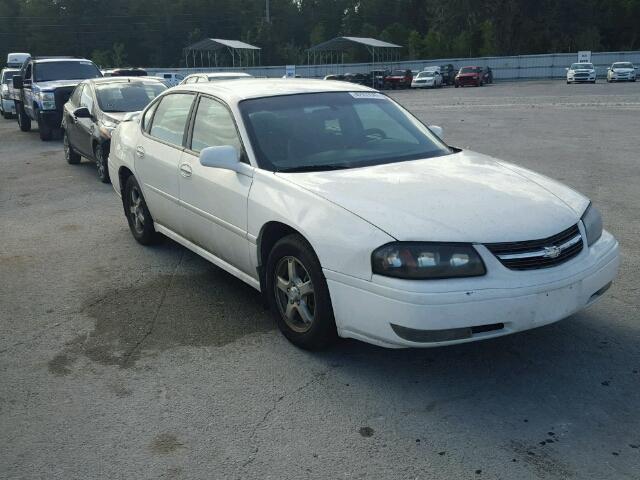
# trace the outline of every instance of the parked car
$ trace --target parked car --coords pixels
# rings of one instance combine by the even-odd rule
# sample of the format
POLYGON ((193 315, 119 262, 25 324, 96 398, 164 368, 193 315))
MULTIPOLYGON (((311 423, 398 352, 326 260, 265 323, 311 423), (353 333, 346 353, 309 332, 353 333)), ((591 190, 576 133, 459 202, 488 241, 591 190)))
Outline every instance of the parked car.
POLYGON ((103 72, 104 77, 117 77, 122 76, 131 77, 146 76, 149 74, 145 70, 138 68, 129 67, 127 68, 120 68, 108 70, 103 72))
POLYGON ((243 72, 214 72, 210 73, 198 73, 189 75, 182 80, 181 84, 185 84, 205 82, 219 81, 224 80, 230 80, 246 78, 253 78, 251 75, 243 72))
POLYGON ((8 53, 7 58, 6 64, 8 68, 15 68, 20 69, 24 63, 26 61, 32 56, 28 53, 22 53, 15 52, 11 53, 8 53))
POLYGON ((476 66, 468 66, 461 68, 455 78, 455 87, 473 86, 480 87, 484 85, 483 74, 483 68, 476 66))
POLYGON ((110 77, 83 81, 75 89, 69 100, 65 105, 62 123, 64 130, 63 142, 65 157, 69 164, 79 164, 82 156, 96 163, 98 178, 105 183, 109 183, 108 161, 112 132, 123 119, 128 117, 131 113, 140 111, 159 94, 167 88, 161 80, 147 77, 110 77))
POLYGON ((636 69, 632 63, 628 62, 616 62, 608 69, 607 74, 607 82, 629 81, 634 82, 636 81, 636 69))
POLYGON ((22 131, 31 131, 31 121, 37 121, 41 140, 47 141, 52 139, 54 132, 60 131, 63 107, 76 85, 85 79, 102 77, 100 70, 93 62, 82 58, 62 57, 30 57, 23 65, 19 73, 12 77, 15 99, 15 108, 19 126, 22 131))
POLYGON ((345 81, 345 76, 341 74, 331 74, 327 75, 322 79, 326 80, 341 81, 345 81))
POLYGON ((5 119, 8 119, 15 115, 15 103, 12 97, 11 91, 13 82, 12 81, 13 76, 19 72, 19 69, 5 68, 0 73, 0 112, 5 119))
POLYGON ((445 64, 440 66, 440 71, 443 78, 443 85, 454 85, 455 81, 455 78, 457 74, 457 70, 455 68, 452 64, 445 64))
POLYGON ((411 85, 412 88, 441 88, 443 84, 443 80, 440 72, 439 67, 428 67, 423 71, 418 73, 413 79, 411 85))
POLYGON ((489 84, 493 83, 493 73, 491 68, 487 66, 486 66, 484 67, 483 68, 483 80, 484 84, 489 84))
POLYGON ((348 82, 360 85, 368 85, 371 81, 369 75, 361 73, 345 73, 344 76, 344 80, 348 82))
POLYGON ((567 70, 566 80, 567 84, 574 83, 578 83, 583 82, 596 84, 596 71, 594 66, 592 63, 588 63, 573 63, 567 70))
POLYGON ((120 195, 133 238, 148 246, 162 233, 264 293, 281 330, 290 341, 303 348, 322 348, 339 335, 389 347, 428 347, 486 339, 534 328, 560 320, 596 302, 613 282, 619 265, 619 244, 603 227, 600 214, 587 198, 565 185, 521 167, 488 156, 448 146, 434 133, 442 129, 426 126, 390 98, 370 88, 343 83, 289 79, 184 85, 164 92, 143 111, 139 121, 123 121, 113 133, 109 167, 114 189, 120 195))
POLYGON ((391 74, 385 77, 384 80, 385 88, 390 88, 394 89, 401 88, 409 88, 411 85, 413 77, 413 72, 410 70, 396 70, 391 72, 391 74))
POLYGON ((179 84, 183 81, 185 77, 183 74, 171 72, 162 72, 153 74, 154 77, 162 79, 165 84, 169 87, 175 86, 179 84))
POLYGON ((384 79, 388 76, 391 75, 391 71, 387 69, 381 70, 374 70, 369 73, 370 83, 366 85, 380 90, 385 88, 385 83, 384 79))

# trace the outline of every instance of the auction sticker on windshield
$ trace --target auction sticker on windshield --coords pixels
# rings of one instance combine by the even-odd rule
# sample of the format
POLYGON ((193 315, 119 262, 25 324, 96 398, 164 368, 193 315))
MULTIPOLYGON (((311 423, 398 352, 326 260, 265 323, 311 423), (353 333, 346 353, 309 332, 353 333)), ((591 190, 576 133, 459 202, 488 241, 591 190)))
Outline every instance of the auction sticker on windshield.
POLYGON ((372 98, 379 99, 383 99, 387 98, 386 96, 380 93, 376 92, 349 92, 350 95, 354 98, 365 98, 369 99, 372 98))

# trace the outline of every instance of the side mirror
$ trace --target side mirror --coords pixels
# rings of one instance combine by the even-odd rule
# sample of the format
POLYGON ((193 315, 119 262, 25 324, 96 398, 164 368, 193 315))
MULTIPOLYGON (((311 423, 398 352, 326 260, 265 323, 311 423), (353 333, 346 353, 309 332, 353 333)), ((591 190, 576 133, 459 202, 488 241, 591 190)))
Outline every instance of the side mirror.
POLYGON ((567 68, 565 68, 566 71, 570 71, 569 70, 568 66, 567 68))
POLYGON ((443 139, 443 131, 442 127, 435 125, 431 125, 428 127, 431 131, 431 132, 435 134, 438 138, 443 139))
POLYGON ((22 89, 23 87, 23 77, 20 75, 14 75, 12 79, 13 84, 13 88, 18 89, 22 89))
POLYGON ((79 107, 73 111, 73 116, 76 118, 91 118, 91 114, 88 108, 86 107, 79 107))
POLYGON ((234 146, 227 145, 225 146, 219 146, 207 147, 202 150, 199 157, 201 165, 208 167, 229 170, 239 172, 241 163, 240 160, 240 155, 238 151, 234 146))

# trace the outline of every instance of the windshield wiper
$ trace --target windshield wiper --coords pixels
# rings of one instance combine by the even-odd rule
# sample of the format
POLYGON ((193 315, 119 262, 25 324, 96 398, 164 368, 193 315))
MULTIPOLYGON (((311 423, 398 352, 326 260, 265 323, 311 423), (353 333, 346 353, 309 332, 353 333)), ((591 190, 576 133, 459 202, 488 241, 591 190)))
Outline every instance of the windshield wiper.
POLYGON ((339 170, 351 168, 350 166, 346 165, 306 165, 304 166, 299 166, 277 169, 275 173, 290 173, 303 172, 324 171, 339 170))

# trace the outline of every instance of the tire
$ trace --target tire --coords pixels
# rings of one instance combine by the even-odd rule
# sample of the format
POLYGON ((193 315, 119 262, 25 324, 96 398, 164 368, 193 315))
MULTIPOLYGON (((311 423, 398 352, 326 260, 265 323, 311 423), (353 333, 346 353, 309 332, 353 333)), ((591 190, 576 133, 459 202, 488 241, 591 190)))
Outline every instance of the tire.
POLYGON ((68 135, 65 129, 63 136, 63 146, 64 150, 65 158, 68 164, 79 164, 81 161, 81 156, 74 150, 69 141, 68 135))
POLYGON ((159 238, 159 234, 154 230, 153 219, 148 209, 140 187, 134 176, 132 175, 127 179, 124 191, 123 200, 123 205, 126 217, 132 234, 136 241, 143 245, 150 245, 156 243, 159 238))
POLYGON ((52 140, 53 136, 53 130, 52 128, 47 126, 42 122, 41 123, 38 119, 38 126, 40 139, 43 141, 48 141, 52 140))
POLYGON ((16 106, 17 119, 20 130, 24 132, 29 132, 31 129, 31 120, 28 116, 24 110, 22 103, 18 103, 16 106))
POLYGON ((110 183, 110 180, 108 168, 108 147, 102 144, 97 144, 94 149, 94 156, 96 164, 98 176, 99 180, 103 183, 110 183))
POLYGON ((7 120, 11 119, 12 115, 10 112, 4 112, 3 110, 2 114, 5 120, 6 118, 7 120))
POLYGON ((319 261, 312 248, 302 236, 293 234, 280 239, 274 246, 269 255, 266 271, 266 295, 278 326, 285 337, 297 347, 308 350, 322 350, 335 342, 337 335, 332 305, 326 281, 319 261), (304 292, 310 288, 309 294, 304 292))
POLYGON ((459 85, 457 84, 455 84, 455 88, 459 88, 459 85))

